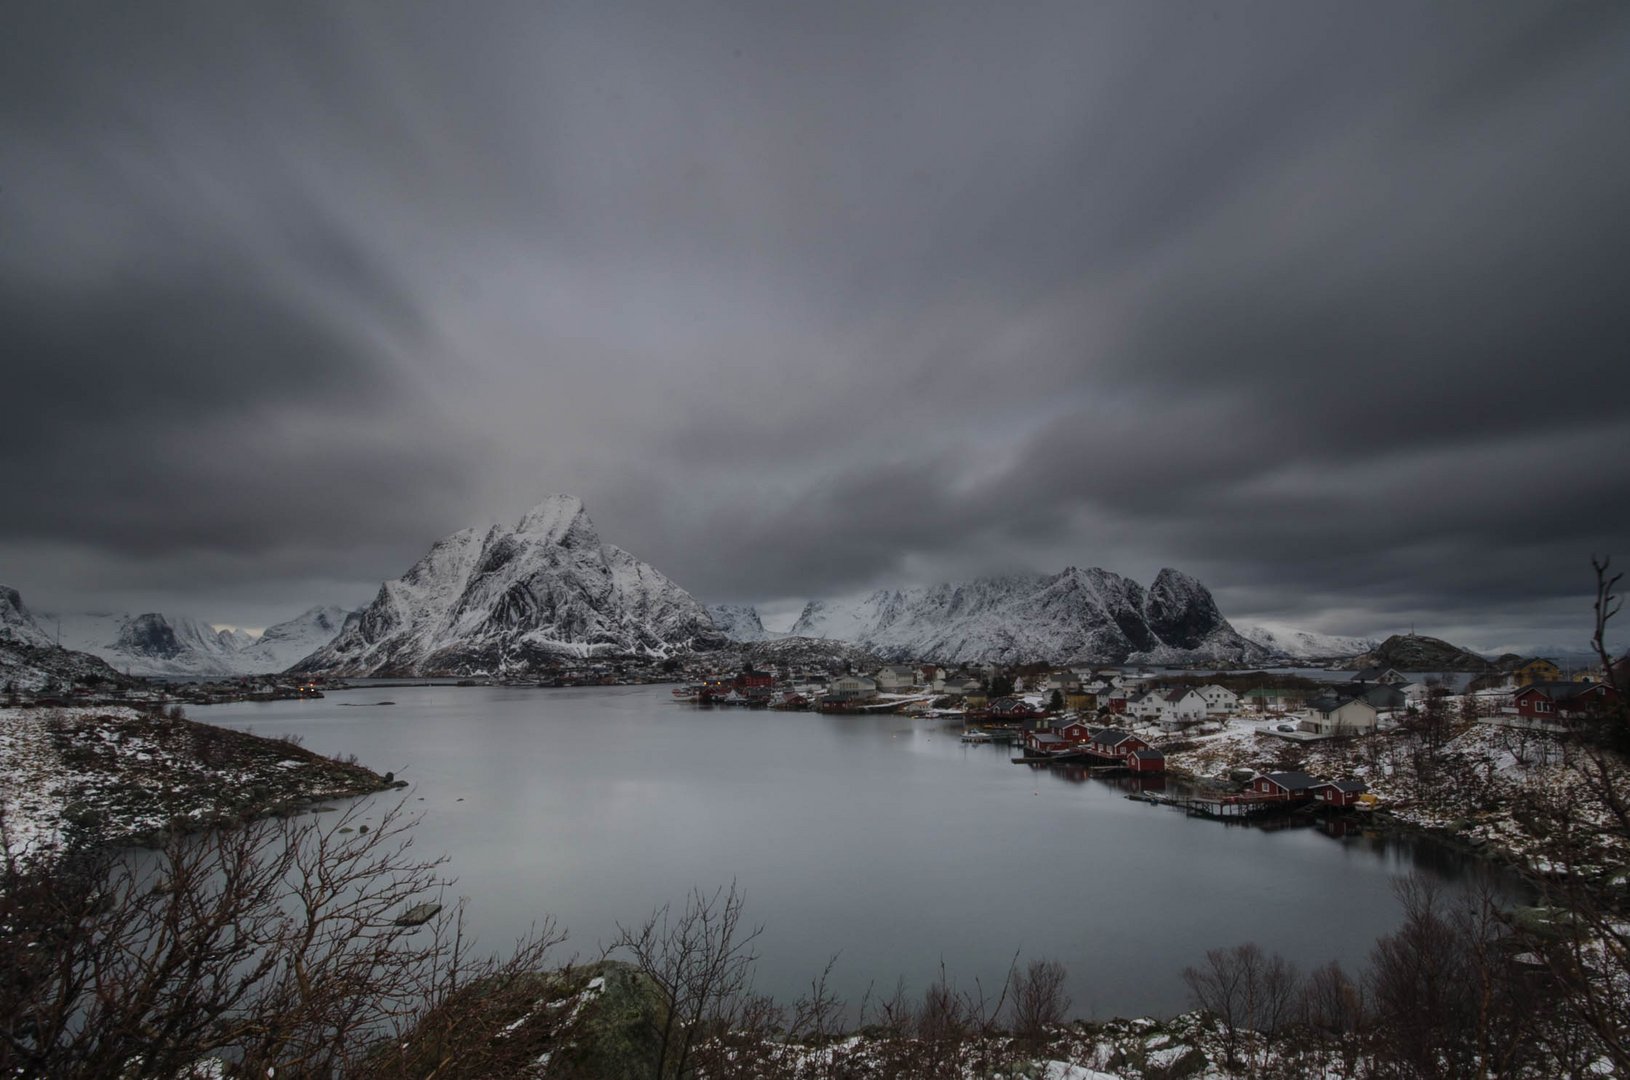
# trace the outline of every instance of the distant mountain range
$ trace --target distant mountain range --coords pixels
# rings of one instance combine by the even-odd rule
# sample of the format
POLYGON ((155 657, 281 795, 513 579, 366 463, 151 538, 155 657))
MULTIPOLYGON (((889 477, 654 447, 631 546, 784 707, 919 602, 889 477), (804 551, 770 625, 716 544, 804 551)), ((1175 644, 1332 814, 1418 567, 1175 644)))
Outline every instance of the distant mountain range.
POLYGON ((353 675, 524 674, 552 661, 598 655, 663 656, 727 643, 705 608, 686 591, 623 549, 603 543, 579 500, 569 495, 552 496, 525 515, 515 528, 466 529, 440 540, 401 578, 383 583, 376 598, 332 641, 296 665, 301 672, 353 675))
POLYGON ((1111 663, 1255 663, 1269 658, 1268 650, 1240 635, 1222 616, 1208 590, 1193 577, 1164 568, 1147 590, 1135 581, 1103 569, 1070 567, 1055 575, 997 577, 904 590, 881 590, 855 602, 810 601, 791 629, 791 635, 845 640, 891 659, 928 659, 952 663, 976 660, 1111 663))
POLYGON ((216 630, 194 618, 158 613, 129 614, 125 613, 40 615, 37 620, 64 647, 98 656, 120 671, 139 676, 178 676, 223 677, 281 672, 337 635, 349 613, 337 607, 314 607, 290 620, 268 628, 259 637, 237 630, 216 630))
MULTIPOLYGON (((846 643, 864 654, 902 660, 1180 664, 1238 664, 1350 658, 1379 648, 1374 640, 1311 633, 1277 625, 1234 627, 1221 613, 1207 587, 1176 569, 1162 569, 1149 587, 1102 568, 1068 568, 1057 574, 995 577, 909 589, 885 589, 854 601, 811 600, 786 635, 766 630, 755 608, 736 604, 703 605, 673 581, 622 549, 602 542, 579 499, 556 494, 529 511, 514 528, 465 529, 438 541, 403 577, 383 583, 374 601, 359 612, 318 606, 257 636, 213 628, 194 619, 158 613, 44 616, 27 620, 32 645, 56 644, 91 654, 132 675, 220 677, 286 671, 348 675, 523 674, 564 658, 613 655, 663 657, 691 650, 799 638, 846 643)), ((21 640, 21 620, 0 603, 0 631, 21 640)))

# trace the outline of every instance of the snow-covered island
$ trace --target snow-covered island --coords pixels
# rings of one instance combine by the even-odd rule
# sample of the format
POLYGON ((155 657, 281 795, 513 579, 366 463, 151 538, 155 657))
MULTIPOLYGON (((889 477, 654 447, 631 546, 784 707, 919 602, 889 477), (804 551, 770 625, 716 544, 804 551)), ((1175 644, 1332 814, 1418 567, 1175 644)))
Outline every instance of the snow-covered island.
POLYGON ((328 759, 296 744, 187 720, 175 707, 163 712, 125 707, 0 708, 0 827, 6 857, 29 861, 54 858, 74 848, 117 842, 153 842, 168 832, 240 822, 309 805, 388 789, 396 782, 359 764, 328 759))

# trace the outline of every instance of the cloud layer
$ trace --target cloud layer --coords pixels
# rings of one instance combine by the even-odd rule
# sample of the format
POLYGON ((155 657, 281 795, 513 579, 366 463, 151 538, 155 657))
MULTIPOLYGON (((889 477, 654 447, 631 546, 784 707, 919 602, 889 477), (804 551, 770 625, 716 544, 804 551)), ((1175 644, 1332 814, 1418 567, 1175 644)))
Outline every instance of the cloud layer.
POLYGON ((1629 554, 1630 150, 1622 103, 1630 98, 1630 11, 1619 5, 684 4, 276 5, 165 4, 31 7, 0 38, 0 322, 6 329, 0 574, 41 607, 152 606, 255 626, 316 602, 359 602, 439 535, 566 490, 581 495, 605 533, 708 600, 769 602, 985 572, 1099 565, 1145 577, 1176 564, 1214 585, 1226 613, 1362 634, 1415 625, 1489 648, 1583 639, 1591 553, 1629 554))

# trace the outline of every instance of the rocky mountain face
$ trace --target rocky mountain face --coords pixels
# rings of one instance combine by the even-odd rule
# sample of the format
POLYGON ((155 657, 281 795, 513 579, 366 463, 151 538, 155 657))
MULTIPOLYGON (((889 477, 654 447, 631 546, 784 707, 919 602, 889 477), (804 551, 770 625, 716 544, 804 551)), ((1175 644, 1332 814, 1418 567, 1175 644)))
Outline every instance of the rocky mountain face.
POLYGON ((56 646, 53 636, 42 628, 25 605, 16 589, 0 584, 0 691, 42 691, 54 686, 65 688, 76 685, 123 685, 130 681, 98 657, 56 646))
POLYGON ((602 542, 581 504, 574 496, 555 495, 532 509, 514 529, 463 530, 441 540, 399 580, 384 582, 374 602, 350 620, 334 640, 296 666, 296 671, 356 675, 396 675, 525 673, 553 659, 594 655, 664 656, 693 648, 712 648, 726 643, 704 607, 683 589, 624 550, 602 542))
POLYGON ((792 628, 791 635, 837 639, 855 643, 891 659, 924 659, 955 663, 973 661, 1071 663, 1253 663, 1266 657, 1266 650, 1240 636, 1222 616, 1208 590, 1193 577, 1164 568, 1147 591, 1133 580, 1098 568, 1083 570, 1072 567, 1052 576, 989 578, 912 590, 882 590, 856 603, 810 602, 792 628))
POLYGON ((1427 672, 1486 672, 1494 669, 1494 665, 1483 657, 1439 639, 1412 634, 1392 635, 1375 648, 1356 657, 1352 662, 1357 668, 1376 667, 1389 667, 1402 671, 1427 672))
POLYGON ((1380 643, 1374 639, 1323 634, 1270 624, 1240 625, 1236 627, 1242 636, 1264 647, 1272 656, 1296 660, 1344 659, 1375 649, 1380 643))
POLYGON ((738 643, 749 643, 763 641, 779 636, 765 629, 755 607, 748 605, 714 604, 706 608, 717 629, 729 640, 738 643))
POLYGON ((54 645, 52 638, 40 628, 23 602, 19 591, 12 587, 0 585, 0 642, 41 647, 54 645))

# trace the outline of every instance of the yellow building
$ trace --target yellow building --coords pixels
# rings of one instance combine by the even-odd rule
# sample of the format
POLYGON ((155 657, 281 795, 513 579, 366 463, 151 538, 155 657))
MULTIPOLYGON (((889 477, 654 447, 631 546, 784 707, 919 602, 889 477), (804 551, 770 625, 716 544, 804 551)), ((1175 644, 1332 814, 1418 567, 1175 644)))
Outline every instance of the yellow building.
POLYGON ((1521 687, 1543 682, 1560 681, 1562 673, 1560 667, 1552 661, 1542 658, 1536 658, 1527 661, 1515 669, 1513 676, 1516 686, 1521 687))

